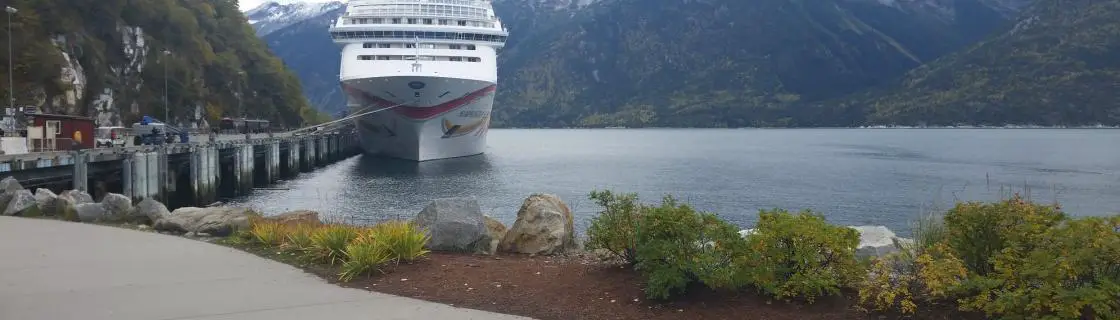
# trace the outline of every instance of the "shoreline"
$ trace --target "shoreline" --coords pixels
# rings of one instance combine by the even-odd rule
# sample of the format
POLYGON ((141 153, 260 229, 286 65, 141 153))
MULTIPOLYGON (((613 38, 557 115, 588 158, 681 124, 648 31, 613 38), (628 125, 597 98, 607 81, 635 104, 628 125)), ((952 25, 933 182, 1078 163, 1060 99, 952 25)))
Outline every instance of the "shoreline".
MULTIPOLYGON (((477 201, 469 198, 435 199, 414 217, 363 225, 321 220, 315 211, 303 210, 265 216, 247 207, 180 208, 170 212, 156 200, 144 200, 129 209, 85 222, 184 237, 235 249, 297 267, 331 284, 481 310, 542 319, 608 319, 629 318, 660 319, 727 318, 748 314, 761 318, 788 319, 982 319, 986 313, 957 304, 953 298, 928 292, 924 278, 901 271, 911 267, 923 273, 928 259, 949 266, 963 262, 943 251, 961 218, 944 223, 940 214, 920 217, 912 239, 898 237, 885 226, 835 226, 809 212, 760 211, 760 223, 742 231, 707 213, 698 212, 667 197, 659 205, 638 202, 637 195, 595 191, 589 196, 603 209, 577 241, 570 208, 555 195, 533 194, 525 199, 513 224, 505 225, 481 213, 477 201), (767 263, 823 263, 798 266, 826 283, 825 287, 797 289, 801 282, 782 283, 784 275, 765 276, 751 281, 753 270, 776 270, 767 263), (722 261, 721 265, 674 265, 683 282, 659 282, 658 278, 678 275, 650 273, 649 268, 673 261, 722 261), (784 256, 789 249, 772 247, 789 241, 818 241, 792 256, 784 256), (703 273, 713 270, 748 273, 722 280, 703 273), (660 228, 687 228, 634 233, 633 222, 660 228), (701 230, 687 229, 689 219, 702 219, 701 230), (656 219, 679 221, 667 225, 656 219), (949 232, 928 229, 935 225, 949 232)), ((1120 245, 1120 216, 1071 218, 1050 207, 1015 198, 989 203, 960 203, 948 213, 974 215, 976 220, 1001 219, 1001 215, 1041 215, 1053 221, 1067 221, 1030 232, 1065 234, 1064 227, 1101 231, 1074 235, 1088 238, 1068 243, 1079 247, 1043 250, 1097 250, 1077 257, 1110 261, 1110 253, 1096 247, 1082 247, 1085 240, 1120 245), (1115 230, 1101 229, 1102 224, 1115 223, 1115 230)), ((1015 237, 1018 229, 1001 229, 1000 224, 983 223, 981 237, 997 233, 1015 237)), ((40 213, 45 218, 72 220, 57 207, 40 213)), ((939 275, 952 283, 986 275, 939 275)), ((114 208, 113 200, 78 205, 114 208)), ((928 272, 944 272, 955 269, 939 267, 928 272)), ((1046 311, 1017 311, 1047 315, 1046 311)), ((1083 261, 1090 266, 1101 262, 1083 261)))

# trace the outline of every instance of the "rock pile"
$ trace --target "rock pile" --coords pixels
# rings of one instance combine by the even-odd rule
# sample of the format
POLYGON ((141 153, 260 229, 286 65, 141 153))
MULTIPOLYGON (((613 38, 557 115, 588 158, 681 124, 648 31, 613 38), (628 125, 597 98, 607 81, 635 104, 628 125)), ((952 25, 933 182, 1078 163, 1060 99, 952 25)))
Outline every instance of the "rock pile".
POLYGON ((576 247, 572 213, 569 207, 556 196, 547 194, 533 194, 526 199, 518 212, 518 217, 512 228, 508 228, 500 222, 482 213, 477 201, 472 198, 447 198, 434 200, 419 213, 414 221, 420 227, 425 229, 431 237, 428 249, 438 251, 470 252, 492 254, 499 251, 504 252, 548 255, 559 254, 576 247))

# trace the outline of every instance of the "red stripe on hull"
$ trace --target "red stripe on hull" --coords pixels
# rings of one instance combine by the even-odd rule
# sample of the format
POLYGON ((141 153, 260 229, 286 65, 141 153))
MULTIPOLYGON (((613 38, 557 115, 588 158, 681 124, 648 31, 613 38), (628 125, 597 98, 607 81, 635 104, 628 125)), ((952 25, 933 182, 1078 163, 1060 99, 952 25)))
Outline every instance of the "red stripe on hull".
MULTIPOLYGON (((398 106, 392 110, 402 116, 415 120, 424 120, 433 118, 437 116, 473 102, 486 95, 496 91, 496 85, 490 85, 479 90, 450 101, 431 107, 424 107, 405 105, 398 106)), ((347 93, 362 97, 372 104, 382 107, 390 107, 398 104, 380 97, 373 96, 361 90, 349 85, 343 84, 343 88, 347 93)))

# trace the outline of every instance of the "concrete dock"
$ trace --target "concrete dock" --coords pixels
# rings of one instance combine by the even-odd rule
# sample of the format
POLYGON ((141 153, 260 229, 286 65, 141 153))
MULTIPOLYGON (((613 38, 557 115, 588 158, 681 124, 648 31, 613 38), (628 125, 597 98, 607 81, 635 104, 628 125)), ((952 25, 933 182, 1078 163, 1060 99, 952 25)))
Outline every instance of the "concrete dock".
POLYGON ((97 199, 108 193, 119 193, 138 201, 147 198, 159 200, 172 209, 184 206, 205 206, 225 197, 235 197, 250 193, 254 187, 265 186, 357 154, 356 138, 352 133, 336 131, 296 136, 283 134, 229 135, 218 136, 212 141, 206 136, 192 137, 191 142, 154 146, 133 146, 122 148, 104 148, 9 155, 0 155, 0 177, 14 176, 26 189, 46 188, 56 192, 73 189, 87 192, 97 199))
POLYGON ((291 266, 218 245, 179 237, 113 227, 51 220, 0 216, 0 291, 0 320, 146 320, 259 319, 263 320, 314 319, 529 319, 455 307, 397 296, 339 287, 291 266))

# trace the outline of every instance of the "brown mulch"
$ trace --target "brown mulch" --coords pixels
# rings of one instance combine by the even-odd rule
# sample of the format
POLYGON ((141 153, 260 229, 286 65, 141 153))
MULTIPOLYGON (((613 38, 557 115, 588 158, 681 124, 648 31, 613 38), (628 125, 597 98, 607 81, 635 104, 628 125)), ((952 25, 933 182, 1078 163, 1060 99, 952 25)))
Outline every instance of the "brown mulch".
MULTIPOLYGON (((666 302, 650 301, 643 297, 641 277, 631 268, 600 263, 596 259, 581 255, 554 257, 499 254, 492 256, 440 253, 433 253, 418 262, 387 267, 385 273, 356 279, 340 285, 443 303, 461 307, 525 316, 543 320, 560 319, 842 319, 958 319, 962 317, 945 309, 922 310, 912 317, 899 317, 895 315, 869 314, 856 310, 853 303, 854 293, 848 293, 843 297, 822 298, 812 304, 778 301, 753 293, 717 292, 701 287, 689 289, 689 293, 666 302)), ((337 284, 337 271, 319 266, 304 268, 337 284)))

